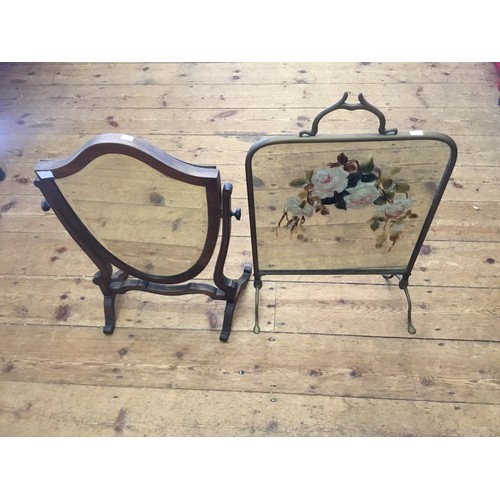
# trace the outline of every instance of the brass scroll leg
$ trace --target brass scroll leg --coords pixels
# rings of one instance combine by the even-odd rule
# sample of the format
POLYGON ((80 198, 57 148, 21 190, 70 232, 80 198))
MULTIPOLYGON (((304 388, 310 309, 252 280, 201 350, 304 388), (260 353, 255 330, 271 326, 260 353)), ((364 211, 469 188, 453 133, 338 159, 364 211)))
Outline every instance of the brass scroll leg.
POLYGON ((399 288, 404 291, 406 296, 406 300, 408 301, 408 333, 411 335, 415 335, 417 332, 411 321, 411 302, 410 293, 408 290, 408 279, 403 277, 399 281, 399 288))
POLYGON ((404 277, 402 277, 399 282, 399 288, 403 290, 407 299, 408 305, 408 332, 412 335, 416 333, 416 330, 412 323, 411 316, 412 308, 412 304, 410 296, 408 289, 408 279, 404 277))
POLYGON ((260 332, 259 319, 259 293, 262 286, 262 282, 259 278, 254 280, 255 294, 255 324, 253 330, 254 334, 259 334, 260 332))
MULTIPOLYGON (((416 330, 412 323, 411 317, 412 309, 412 304, 410 295, 408 289, 408 277, 404 276, 401 277, 398 275, 395 276, 397 277, 399 281, 398 287, 404 291, 407 300, 408 306, 407 321, 407 325, 408 332, 412 335, 416 334, 416 330)), ((386 279, 390 279, 396 275, 394 274, 389 275, 385 274, 382 276, 386 279)))

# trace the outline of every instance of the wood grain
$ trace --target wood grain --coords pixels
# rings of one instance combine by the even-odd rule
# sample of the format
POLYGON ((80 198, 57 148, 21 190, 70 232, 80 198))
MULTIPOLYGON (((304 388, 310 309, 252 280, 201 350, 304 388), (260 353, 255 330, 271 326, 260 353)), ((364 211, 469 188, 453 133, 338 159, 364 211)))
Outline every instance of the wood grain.
MULTIPOLYGON (((0 436, 499 436, 500 400, 500 203, 498 76, 492 63, 154 63, 132 63, 9 63, 0 65, 0 166, 7 175, 0 183, 0 436), (233 207, 242 207, 242 220, 234 223, 227 265, 227 276, 238 277, 244 264, 252 261, 244 163, 247 150, 257 140, 268 135, 293 134, 308 128, 317 113, 339 99, 346 90, 354 103, 358 91, 386 114, 387 125, 403 131, 420 129, 450 134, 460 149, 457 163, 410 279, 416 336, 406 332, 406 299, 396 283, 377 276, 265 276, 260 296, 260 335, 254 335, 254 290, 251 282, 237 305, 230 342, 223 344, 217 339, 225 305, 205 296, 167 297, 132 291, 120 297, 116 331, 111 337, 103 334, 102 292, 91 282, 96 268, 68 235, 53 213, 40 211, 41 193, 33 186, 35 162, 68 156, 96 133, 119 132, 140 136, 182 161, 219 166, 222 180, 234 183, 233 207)), ((375 132, 378 121, 368 113, 345 111, 322 120, 320 133, 375 132)), ((211 278, 214 259, 199 279, 211 278)))

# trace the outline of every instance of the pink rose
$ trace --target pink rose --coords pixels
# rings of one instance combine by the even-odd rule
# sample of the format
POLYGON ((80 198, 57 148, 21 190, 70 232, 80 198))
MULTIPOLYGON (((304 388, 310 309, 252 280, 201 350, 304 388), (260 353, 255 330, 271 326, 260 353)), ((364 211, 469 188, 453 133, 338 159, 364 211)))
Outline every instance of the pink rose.
POLYGON ((380 193, 376 186, 371 183, 367 183, 359 182, 353 189, 349 188, 349 195, 346 195, 344 198, 347 208, 362 208, 367 205, 371 204, 380 197, 380 193))
POLYGON ((380 214, 385 214, 388 219, 397 219, 406 213, 408 209, 412 208, 413 202, 411 199, 407 198, 408 199, 399 199, 395 200, 392 204, 387 204, 380 206, 378 210, 380 214))

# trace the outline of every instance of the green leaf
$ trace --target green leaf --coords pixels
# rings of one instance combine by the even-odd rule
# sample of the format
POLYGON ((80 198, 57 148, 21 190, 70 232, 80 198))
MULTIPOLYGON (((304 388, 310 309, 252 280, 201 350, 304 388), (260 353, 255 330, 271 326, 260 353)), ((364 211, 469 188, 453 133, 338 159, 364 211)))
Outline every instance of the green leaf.
POLYGON ((370 158, 369 160, 365 162, 360 165, 360 171, 365 174, 370 173, 372 172, 375 166, 373 160, 373 158, 370 158))
POLYGON ((405 193, 409 191, 410 189, 410 185, 404 182, 397 182, 395 186, 396 190, 396 192, 401 193, 405 193))
POLYGON ((306 171, 306 178, 308 182, 310 182, 313 174, 314 172, 314 170, 312 169, 310 169, 306 171))
POLYGON ((384 178, 382 181, 382 185, 384 189, 388 189, 392 186, 393 182, 394 181, 390 178, 384 178))
POLYGON ((372 222, 370 226, 373 231, 376 231, 380 226, 380 222, 378 219, 373 221, 372 222))
POLYGON ((373 203, 378 206, 383 205, 387 202, 386 201, 385 197, 381 196, 382 197, 377 198, 373 203))
POLYGON ((381 248, 384 244, 386 240, 386 236, 385 232, 383 233, 378 235, 376 241, 375 247, 377 248, 381 248))
POLYGON ((289 184, 290 187, 301 187, 307 184, 308 182, 308 180, 304 178, 295 178, 290 181, 289 184))
POLYGON ((390 174, 394 176, 394 175, 398 174, 401 170, 401 168, 399 167, 394 167, 390 170, 390 174))

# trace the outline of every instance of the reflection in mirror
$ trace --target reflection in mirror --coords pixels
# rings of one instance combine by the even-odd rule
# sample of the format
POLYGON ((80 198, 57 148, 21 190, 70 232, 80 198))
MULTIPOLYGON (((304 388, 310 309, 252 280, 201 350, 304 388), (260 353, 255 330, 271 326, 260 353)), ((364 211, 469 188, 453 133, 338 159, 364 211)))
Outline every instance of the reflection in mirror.
POLYGON ((428 214, 439 183, 448 164, 451 148, 445 143, 434 140, 400 140, 376 142, 322 142, 271 144, 256 151, 252 160, 252 172, 259 265, 261 271, 331 271, 347 269, 390 269, 406 267, 428 214))
POLYGON ((168 177, 144 163, 132 157, 120 154, 106 154, 94 160, 76 174, 57 180, 57 184, 77 215, 101 244, 124 263, 146 274, 161 276, 175 275, 190 269, 200 258, 207 237, 208 225, 208 208, 204 186, 196 186, 168 177))

